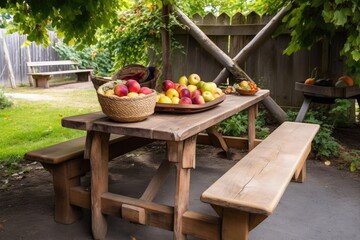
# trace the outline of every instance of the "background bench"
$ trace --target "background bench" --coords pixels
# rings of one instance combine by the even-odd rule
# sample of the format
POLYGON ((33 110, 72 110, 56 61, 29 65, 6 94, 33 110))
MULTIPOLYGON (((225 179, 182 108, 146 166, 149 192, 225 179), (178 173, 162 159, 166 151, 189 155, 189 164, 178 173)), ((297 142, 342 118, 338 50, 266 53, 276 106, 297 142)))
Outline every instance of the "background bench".
POLYGON ((89 79, 90 73, 94 70, 90 69, 78 69, 78 63, 73 61, 67 60, 63 61, 47 61, 31 62, 27 62, 27 66, 32 70, 27 74, 32 76, 35 81, 35 86, 38 87, 49 88, 49 81, 53 75, 66 74, 76 74, 77 76, 77 81, 89 81, 89 79), (69 66, 73 68, 73 69, 69 70, 47 71, 49 72, 40 71, 41 67, 45 67, 47 66, 69 66))
POLYGON ((248 233, 268 216, 272 214, 279 202, 289 182, 293 179, 299 182, 303 182, 306 174, 306 159, 311 150, 311 143, 319 128, 320 125, 290 122, 285 122, 274 131, 265 139, 230 169, 204 192, 201 197, 202 201, 211 204, 222 220, 221 239, 233 240, 234 239, 248 239, 248 233))

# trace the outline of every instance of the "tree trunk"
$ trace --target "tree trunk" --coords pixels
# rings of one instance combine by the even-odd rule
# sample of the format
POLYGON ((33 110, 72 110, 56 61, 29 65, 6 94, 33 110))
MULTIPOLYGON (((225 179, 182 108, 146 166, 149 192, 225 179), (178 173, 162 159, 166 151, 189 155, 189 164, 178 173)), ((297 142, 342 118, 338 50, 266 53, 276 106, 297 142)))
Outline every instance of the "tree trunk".
POLYGON ((250 80, 250 78, 234 61, 217 46, 195 25, 180 9, 176 7, 175 12, 177 16, 181 23, 187 26, 189 32, 206 51, 207 51, 231 73, 238 78, 246 78, 250 80))
MULTIPOLYGON (((259 31, 251 41, 235 56, 233 60, 239 65, 245 62, 249 55, 260 46, 268 39, 269 39, 278 26, 281 24, 283 18, 287 12, 291 9, 291 5, 292 1, 281 10, 263 27, 261 31, 259 31)), ((229 72, 227 68, 224 68, 215 79, 214 82, 218 84, 223 82, 229 77, 230 71, 229 72)))
POLYGON ((6 42, 4 38, 2 38, 3 47, 4 49, 5 61, 8 67, 9 78, 11 86, 14 90, 16 88, 16 84, 14 75, 11 61, 9 53, 6 42))
POLYGON ((162 46, 162 55, 163 71, 163 75, 164 79, 172 79, 172 74, 171 53, 171 43, 170 34, 168 30, 169 20, 169 16, 171 5, 168 4, 164 5, 163 3, 162 13, 162 17, 163 27, 161 28, 162 46))

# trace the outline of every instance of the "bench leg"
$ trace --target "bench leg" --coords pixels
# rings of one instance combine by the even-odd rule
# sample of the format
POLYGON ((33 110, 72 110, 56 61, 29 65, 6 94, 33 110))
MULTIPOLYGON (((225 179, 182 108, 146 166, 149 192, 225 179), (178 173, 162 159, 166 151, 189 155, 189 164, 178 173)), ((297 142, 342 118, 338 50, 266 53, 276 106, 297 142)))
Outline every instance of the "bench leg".
POLYGON ((52 174, 53 178, 54 196, 55 207, 54 216, 56 222, 64 224, 70 224, 81 218, 82 215, 81 208, 70 204, 70 189, 75 186, 80 186, 80 174, 74 174, 79 176, 71 177, 70 174, 70 166, 67 161, 57 165, 44 165, 45 168, 49 170, 52 174))
POLYGON ((77 81, 80 82, 85 82, 89 81, 89 74, 88 72, 84 72, 82 73, 76 73, 77 77, 77 81))
POLYGON ((303 164, 303 165, 299 174, 296 178, 296 176, 293 177, 292 181, 302 183, 305 181, 306 175, 306 160, 303 164))
POLYGON ((35 81, 35 86, 41 88, 49 88, 49 82, 48 82, 50 78, 50 76, 33 76, 33 77, 35 81))
POLYGON ((249 224, 250 218, 249 213, 238 211, 239 210, 225 208, 224 210, 223 208, 222 227, 222 235, 221 239, 226 240, 246 240, 248 239, 249 229, 249 224))

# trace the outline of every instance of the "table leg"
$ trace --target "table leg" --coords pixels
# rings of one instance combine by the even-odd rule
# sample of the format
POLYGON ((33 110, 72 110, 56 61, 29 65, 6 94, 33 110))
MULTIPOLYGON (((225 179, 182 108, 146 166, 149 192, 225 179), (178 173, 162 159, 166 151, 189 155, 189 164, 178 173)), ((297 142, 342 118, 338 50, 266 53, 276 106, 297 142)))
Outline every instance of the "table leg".
POLYGON ((304 96, 304 100, 301 107, 299 112, 296 118, 295 122, 303 122, 305 115, 307 112, 312 101, 312 97, 304 96))
POLYGON ((182 220, 183 214, 187 211, 189 202, 190 180, 190 172, 191 168, 195 168, 196 142, 197 135, 195 135, 183 141, 176 142, 174 141, 169 141, 167 145, 168 149, 168 157, 170 162, 174 162, 176 166, 176 187, 175 192, 174 215, 174 240, 185 240, 187 235, 183 234, 182 227, 183 223, 182 220))
POLYGON ((257 103, 256 105, 250 106, 248 109, 248 150, 251 151, 255 146, 255 138, 256 128, 255 124, 257 108, 257 103))
POLYGON ((102 214, 101 207, 101 196, 103 193, 108 191, 108 155, 109 157, 108 144, 110 134, 106 133, 94 132, 92 137, 91 152, 90 156, 91 172, 91 206, 92 228, 93 235, 94 239, 105 239, 107 231, 107 223, 105 215, 102 214))

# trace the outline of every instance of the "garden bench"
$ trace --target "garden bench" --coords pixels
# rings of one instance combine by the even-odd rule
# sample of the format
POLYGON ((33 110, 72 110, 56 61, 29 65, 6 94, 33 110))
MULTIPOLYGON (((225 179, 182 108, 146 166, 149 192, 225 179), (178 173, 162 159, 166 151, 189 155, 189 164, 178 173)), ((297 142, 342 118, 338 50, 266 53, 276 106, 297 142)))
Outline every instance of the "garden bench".
POLYGON ((285 122, 238 162, 206 190, 201 197, 201 201, 211 204, 222 220, 221 239, 248 239, 248 233, 268 216, 272 214, 280 200, 287 186, 292 179, 298 182, 303 182, 306 174, 306 159, 311 150, 311 143, 319 128, 317 124, 311 124, 291 122, 285 122))
POLYGON ((85 81, 89 81, 89 76, 93 69, 78 69, 78 63, 74 61, 66 60, 62 61, 47 61, 31 62, 27 62, 27 66, 32 70, 27 74, 32 76, 35 81, 35 87, 49 88, 49 82, 47 82, 51 79, 52 75, 67 74, 76 74, 77 76, 77 81, 81 82, 85 81), (46 66, 70 66, 74 69, 68 70, 62 70, 45 72, 41 72, 39 69, 40 67, 44 67, 46 66))
MULTIPOLYGON (((55 208, 55 221, 64 224, 70 224, 77 220, 81 215, 81 208, 70 204, 70 188, 82 185, 80 184, 80 178, 90 171, 90 163, 89 159, 83 156, 87 154, 84 152, 86 141, 86 137, 80 137, 40 149, 35 150, 28 152, 24 155, 24 159, 28 161, 33 161, 40 162, 46 170, 47 170, 52 174, 53 180, 55 208)), ((154 140, 120 135, 111 135, 109 145, 109 160, 126 153, 151 143, 154 140)))

